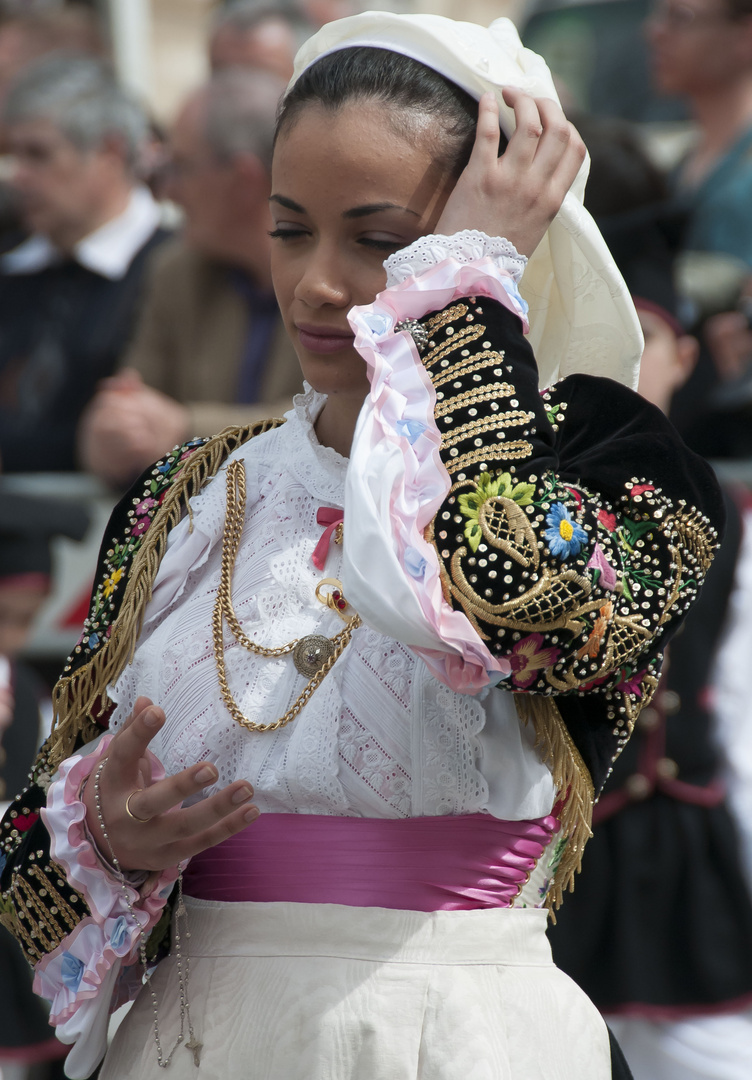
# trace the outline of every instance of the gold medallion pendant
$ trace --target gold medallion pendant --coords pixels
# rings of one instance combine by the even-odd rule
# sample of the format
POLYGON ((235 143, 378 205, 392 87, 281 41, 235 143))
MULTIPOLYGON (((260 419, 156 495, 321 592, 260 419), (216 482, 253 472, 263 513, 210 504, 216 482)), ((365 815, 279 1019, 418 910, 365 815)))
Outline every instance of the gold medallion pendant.
POLYGON ((335 651, 335 646, 330 638, 317 634, 313 634, 300 639, 293 649, 292 656, 294 664, 299 673, 308 678, 313 677, 326 663, 333 655, 335 651))
POLYGON ((294 720, 341 655, 361 621, 357 613, 348 614, 349 606, 339 581, 332 578, 323 578, 316 587, 316 598, 326 607, 338 614, 345 625, 332 639, 320 634, 311 634, 276 647, 259 646, 245 634, 239 622, 232 603, 232 576, 244 525, 246 498, 245 470, 242 462, 234 461, 228 465, 226 486, 227 506, 222 546, 221 578, 212 617, 213 645, 219 685, 223 700, 230 714, 238 724, 253 732, 268 732, 277 730, 294 720), (296 670, 309 680, 293 704, 283 716, 267 723, 255 722, 244 716, 237 704, 228 685, 224 653, 224 627, 225 621, 236 642, 251 653, 269 658, 279 658, 291 654, 296 670))

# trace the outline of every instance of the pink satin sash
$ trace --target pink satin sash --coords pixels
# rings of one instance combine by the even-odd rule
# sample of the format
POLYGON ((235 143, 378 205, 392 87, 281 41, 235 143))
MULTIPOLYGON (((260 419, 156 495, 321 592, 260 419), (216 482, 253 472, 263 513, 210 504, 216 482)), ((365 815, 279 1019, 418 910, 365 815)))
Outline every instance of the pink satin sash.
POLYGON ((184 874, 184 893, 203 900, 233 902, 266 902, 275 901, 381 907, 421 911, 460 910, 510 906, 560 824, 554 815, 531 821, 503 821, 486 814, 392 819, 265 813, 241 833, 193 858, 184 874))

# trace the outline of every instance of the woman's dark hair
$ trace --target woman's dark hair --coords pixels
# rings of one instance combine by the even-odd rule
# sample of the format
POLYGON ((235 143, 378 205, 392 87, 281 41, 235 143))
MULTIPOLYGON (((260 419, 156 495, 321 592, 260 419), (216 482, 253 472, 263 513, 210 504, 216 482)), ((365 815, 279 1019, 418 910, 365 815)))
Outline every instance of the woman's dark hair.
POLYGON ((333 111, 350 102, 376 102, 387 107, 386 117, 401 136, 415 139, 415 124, 410 122, 410 113, 435 119, 443 137, 432 147, 438 160, 457 176, 468 161, 474 139, 479 104, 466 92, 427 66, 409 57, 384 49, 369 47, 352 47, 324 56, 305 71, 282 100, 277 119, 276 138, 295 122, 304 106, 314 103, 333 111))

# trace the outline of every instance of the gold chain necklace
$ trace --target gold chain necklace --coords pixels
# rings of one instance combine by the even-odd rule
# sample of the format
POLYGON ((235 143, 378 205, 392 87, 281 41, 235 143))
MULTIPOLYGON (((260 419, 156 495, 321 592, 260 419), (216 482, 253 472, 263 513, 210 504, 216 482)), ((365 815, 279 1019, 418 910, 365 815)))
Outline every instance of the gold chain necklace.
POLYGON ((305 705, 349 643, 354 629, 362 624, 358 614, 347 617, 344 613, 348 607, 339 582, 334 579, 323 579, 316 588, 316 597, 345 620, 346 626, 332 639, 315 633, 274 648, 266 648, 255 643, 244 633, 235 613, 231 598, 232 576, 244 525, 246 498, 245 470, 242 462, 233 461, 227 467, 227 508, 223 540, 220 584, 212 618, 214 652, 220 688, 225 705, 235 721, 250 731, 259 732, 274 731, 291 722, 305 705), (265 724, 256 723, 244 716, 233 697, 228 685, 225 665, 223 625, 225 621, 236 641, 247 650, 261 656, 275 658, 292 653, 293 661, 299 673, 309 677, 309 681, 289 710, 278 720, 265 724), (324 586, 333 586, 330 594, 324 591, 324 586))

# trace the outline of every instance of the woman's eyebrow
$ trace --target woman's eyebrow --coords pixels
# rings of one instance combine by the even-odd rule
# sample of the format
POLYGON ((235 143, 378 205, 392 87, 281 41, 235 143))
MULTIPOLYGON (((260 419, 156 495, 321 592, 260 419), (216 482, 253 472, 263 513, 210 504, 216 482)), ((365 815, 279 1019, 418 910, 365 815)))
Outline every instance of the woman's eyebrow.
POLYGON ((398 210, 420 217, 420 214, 410 208, 387 202, 383 203, 371 204, 353 208, 343 212, 342 216, 346 219, 351 219, 363 217, 376 213, 388 210, 398 210))
POLYGON ((281 195, 273 194, 269 197, 269 202, 275 202, 288 209, 296 213, 305 214, 306 212, 303 207, 292 200, 281 195))

